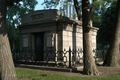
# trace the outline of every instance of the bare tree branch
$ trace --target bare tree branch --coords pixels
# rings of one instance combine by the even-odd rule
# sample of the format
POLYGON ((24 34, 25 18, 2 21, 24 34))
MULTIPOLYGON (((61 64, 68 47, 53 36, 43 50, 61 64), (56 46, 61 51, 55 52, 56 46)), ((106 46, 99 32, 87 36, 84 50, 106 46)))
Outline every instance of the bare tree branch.
POLYGON ((81 20, 81 16, 80 7, 78 5, 78 1, 76 0, 72 0, 74 1, 74 5, 76 10, 76 12, 78 16, 78 20, 81 20))
MULTIPOLYGON (((92 16, 94 8, 95 7, 91 7, 90 9, 90 13, 92 16)), ((93 2, 97 0, 92 0, 92 2, 93 2)))

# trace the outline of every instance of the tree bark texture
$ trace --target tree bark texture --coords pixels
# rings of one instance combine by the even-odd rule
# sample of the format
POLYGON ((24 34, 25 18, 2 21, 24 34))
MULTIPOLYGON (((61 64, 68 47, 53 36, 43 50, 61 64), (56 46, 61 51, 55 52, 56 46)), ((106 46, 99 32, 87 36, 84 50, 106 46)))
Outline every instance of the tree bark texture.
POLYGON ((7 34, 6 23, 6 0, 0 0, 0 80, 17 80, 16 74, 12 58, 10 47, 8 38, 7 34))
POLYGON ((116 15, 114 24, 113 28, 113 32, 112 33, 110 45, 108 51, 107 49, 107 53, 105 57, 104 64, 103 65, 116 67, 120 66, 120 53, 119 49, 120 45, 119 47, 120 43, 120 0, 117 1, 116 15))
POLYGON ((95 61, 93 57, 92 46, 91 30, 90 22, 91 16, 90 12, 91 14, 90 9, 90 4, 89 0, 82 0, 82 19, 83 33, 83 50, 84 64, 84 70, 83 70, 85 74, 92 75, 99 75, 99 70, 98 72, 97 68, 95 64, 95 61))

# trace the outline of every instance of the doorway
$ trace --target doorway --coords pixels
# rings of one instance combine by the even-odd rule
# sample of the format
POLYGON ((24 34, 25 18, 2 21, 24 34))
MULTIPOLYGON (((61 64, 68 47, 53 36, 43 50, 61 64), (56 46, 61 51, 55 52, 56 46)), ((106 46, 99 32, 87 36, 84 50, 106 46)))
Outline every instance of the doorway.
POLYGON ((44 54, 43 50, 44 46, 44 33, 42 32, 38 33, 34 33, 35 39, 35 60, 38 61, 43 61, 44 59, 44 54))

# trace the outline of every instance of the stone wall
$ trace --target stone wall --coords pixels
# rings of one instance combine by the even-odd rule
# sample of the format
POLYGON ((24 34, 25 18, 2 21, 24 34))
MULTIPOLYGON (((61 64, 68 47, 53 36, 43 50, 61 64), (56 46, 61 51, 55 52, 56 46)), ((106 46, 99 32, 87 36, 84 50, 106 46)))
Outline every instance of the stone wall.
MULTIPOLYGON (((65 17, 61 17, 58 10, 39 10, 41 11, 36 11, 23 16, 22 19, 22 24, 18 26, 20 30, 21 38, 21 48, 24 47, 32 47, 32 49, 35 49, 35 46, 34 41, 35 43, 34 35, 32 34, 36 33, 43 32, 44 38, 44 50, 45 50, 50 47, 55 48, 57 50, 62 50, 63 52, 64 48, 67 52, 70 49, 69 48, 78 50, 83 48, 83 43, 82 26, 82 21, 80 21, 65 17)), ((95 49, 96 49, 96 40, 97 32, 98 28, 92 27, 91 26, 92 38, 92 48, 95 49)), ((76 61, 79 61, 78 56, 76 53, 76 61)), ((67 60, 69 60, 69 54, 67 53, 66 56, 67 56, 67 60)), ((58 54, 59 58, 60 57, 64 56, 62 54, 58 54)), ((80 57, 83 57, 83 54, 81 54, 80 57)), ((44 58, 46 54, 44 52, 44 58)))

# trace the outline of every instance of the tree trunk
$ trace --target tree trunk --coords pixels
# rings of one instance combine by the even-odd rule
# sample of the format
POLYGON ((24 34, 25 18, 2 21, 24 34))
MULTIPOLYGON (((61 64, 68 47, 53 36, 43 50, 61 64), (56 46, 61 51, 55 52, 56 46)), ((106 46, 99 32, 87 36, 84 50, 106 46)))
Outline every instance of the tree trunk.
POLYGON ((17 80, 16 74, 12 58, 10 47, 7 34, 6 23, 6 0, 0 0, 0 80, 17 80))
POLYGON ((117 1, 116 15, 114 24, 113 28, 113 32, 112 33, 110 45, 108 51, 107 49, 107 53, 105 57, 104 64, 103 65, 116 67, 120 66, 120 56, 119 52, 120 54, 119 50, 120 38, 119 40, 120 34, 120 3, 119 5, 120 1, 120 0, 117 1))
POLYGON ((99 75, 99 72, 96 67, 94 57, 93 59, 92 45, 91 31, 90 20, 91 16, 90 12, 91 14, 90 9, 90 4, 89 0, 82 0, 82 19, 83 33, 83 49, 84 63, 84 70, 83 70, 85 74, 92 75, 99 75))

